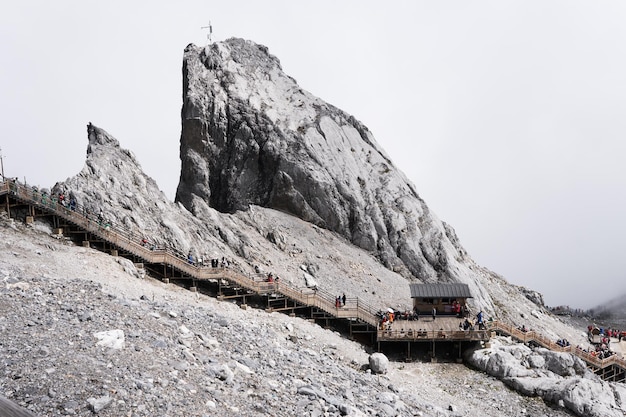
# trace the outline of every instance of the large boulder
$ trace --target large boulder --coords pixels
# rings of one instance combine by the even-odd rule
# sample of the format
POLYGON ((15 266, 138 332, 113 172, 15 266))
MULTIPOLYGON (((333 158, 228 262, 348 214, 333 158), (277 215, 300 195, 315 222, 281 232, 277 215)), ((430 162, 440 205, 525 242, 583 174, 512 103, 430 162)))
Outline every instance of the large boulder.
POLYGON ((377 374, 382 374, 387 373, 389 362, 388 358, 382 353, 377 352, 370 355, 369 358, 369 365, 372 373, 377 374))
POLYGON ((579 374, 584 374, 586 367, 583 361, 579 358, 569 353, 557 352, 551 351, 547 349, 537 349, 537 350, 545 360, 545 368, 560 376, 571 376, 579 374))
POLYGON ((512 378, 505 381, 510 387, 525 395, 532 396, 538 396, 549 402, 560 404, 577 415, 583 417, 613 417, 624 416, 626 411, 615 394, 614 387, 619 385, 597 380, 593 380, 581 377, 562 378, 557 377, 530 378, 512 378))
POLYGON ((470 352, 466 357, 470 364, 501 380, 513 389, 526 396, 537 396, 555 404, 560 404, 577 415, 583 417, 614 417, 626 415, 626 406, 622 400, 626 392, 621 385, 603 381, 588 370, 580 359, 568 353, 555 352, 542 348, 531 349, 525 345, 514 343, 504 337, 491 340, 491 347, 470 352))
POLYGON ((125 346, 125 336, 123 330, 119 329, 110 330, 94 333, 94 337, 98 340, 96 345, 112 349, 123 349, 125 346))

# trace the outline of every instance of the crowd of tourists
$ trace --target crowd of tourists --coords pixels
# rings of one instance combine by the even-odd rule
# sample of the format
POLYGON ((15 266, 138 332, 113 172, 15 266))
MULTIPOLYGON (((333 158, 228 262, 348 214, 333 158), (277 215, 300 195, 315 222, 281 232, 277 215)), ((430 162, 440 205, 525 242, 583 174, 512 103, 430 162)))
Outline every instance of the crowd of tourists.
POLYGON ((563 347, 567 347, 571 345, 571 344, 567 339, 563 338, 564 339, 558 339, 556 343, 559 346, 563 347))
POLYGON ((609 345, 603 343, 601 344, 597 344, 590 349, 581 347, 582 346, 577 346, 577 349, 601 360, 609 358, 612 356, 616 355, 616 353, 610 349, 609 345))
POLYGON ((420 314, 416 307, 412 310, 406 310, 402 311, 389 308, 386 311, 380 310, 376 313, 379 320, 380 328, 385 330, 389 330, 393 322, 397 320, 405 320, 414 321, 419 320, 420 314))
MULTIPOLYGON (((459 323, 459 330, 463 331, 484 330, 486 329, 483 311, 479 311, 474 318, 470 317, 469 312, 465 306, 455 301, 452 305, 452 314, 445 315, 463 319, 459 323)), ((394 321, 402 320, 413 321, 420 320, 420 312, 416 305, 413 310, 406 310, 402 311, 389 308, 385 311, 382 310, 378 311, 377 316, 379 320, 379 329, 384 330, 391 330, 394 321)), ((428 321, 436 322, 438 314, 437 309, 434 306, 431 313, 432 319, 428 321)))
MULTIPOLYGON (((193 255, 193 251, 191 249, 187 255, 186 259, 189 264, 200 267, 209 266, 213 268, 229 268, 230 262, 225 256, 220 259, 215 258, 209 259, 208 255, 203 256, 205 257, 199 256, 197 257, 193 255)), ((145 239, 142 239, 142 246, 143 244, 145 239)))
POLYGON ((623 338, 626 338, 626 331, 622 331, 618 329, 595 327, 590 324, 587 328, 589 341, 594 347, 590 349, 581 349, 585 352, 600 359, 605 359, 617 354, 610 349, 612 339, 617 339, 618 343, 622 341, 623 338))

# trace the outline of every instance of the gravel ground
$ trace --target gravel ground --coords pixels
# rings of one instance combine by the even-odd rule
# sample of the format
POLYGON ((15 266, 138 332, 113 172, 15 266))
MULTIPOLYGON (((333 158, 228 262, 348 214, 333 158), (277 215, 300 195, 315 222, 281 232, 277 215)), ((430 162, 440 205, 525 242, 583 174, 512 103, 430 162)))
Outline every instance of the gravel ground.
POLYGON ((566 411, 548 406, 536 398, 523 397, 506 388, 500 381, 456 363, 390 362, 386 375, 372 374, 367 365, 370 353, 361 345, 301 318, 249 308, 244 310, 232 302, 224 302, 149 278, 142 278, 128 261, 49 237, 45 227, 28 228, 5 219, 0 224, 0 394, 41 416, 214 416, 332 416, 337 415, 428 416, 569 416, 566 411))

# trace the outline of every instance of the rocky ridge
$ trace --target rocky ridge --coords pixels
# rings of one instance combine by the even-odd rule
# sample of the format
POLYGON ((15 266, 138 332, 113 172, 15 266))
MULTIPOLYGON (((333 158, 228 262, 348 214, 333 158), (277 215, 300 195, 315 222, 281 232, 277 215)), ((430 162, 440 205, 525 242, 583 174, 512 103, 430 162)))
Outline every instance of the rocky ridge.
MULTIPOLYGON (((247 274, 254 274, 256 267, 267 272, 273 272, 297 287, 316 285, 331 293, 360 297, 368 304, 382 308, 393 307, 402 310, 412 306, 407 281, 402 275, 385 268, 376 255, 356 246, 340 235, 278 210, 252 205, 248 209, 230 213, 222 213, 200 202, 193 214, 180 204, 170 202, 151 177, 146 175, 131 151, 122 148, 117 140, 101 128, 89 124, 87 128, 88 138, 87 155, 85 165, 79 174, 55 185, 52 191, 75 196, 79 205, 94 215, 102 210, 108 222, 138 236, 144 236, 152 243, 178 251, 183 257, 190 251, 197 257, 208 259, 226 257, 231 261, 231 266, 247 274)), ((475 313, 480 309, 488 311, 490 316, 533 328, 555 339, 567 336, 571 341, 584 341, 584 333, 574 331, 542 306, 534 303, 526 295, 529 291, 510 284, 496 274, 475 264, 468 256, 472 273, 465 279, 476 280, 481 290, 472 301, 475 313), (483 307, 484 299, 493 300, 493 312, 483 307)))
MULTIPOLYGON (((393 166, 367 129, 351 117, 299 88, 293 79, 284 74, 277 59, 269 54, 266 48, 238 38, 201 48, 190 45, 186 48, 183 69, 184 86, 183 127, 181 138, 182 175, 177 195, 179 203, 171 203, 143 171, 131 151, 121 148, 118 141, 105 131, 89 123, 87 156, 84 169, 76 176, 57 184, 53 191, 72 194, 91 212, 103 211, 112 222, 159 245, 204 258, 226 257, 245 274, 260 269, 273 272, 299 286, 318 284, 332 293, 360 296, 370 305, 403 309, 411 306, 407 281, 458 281, 469 285, 474 298, 469 300, 475 312, 482 310, 491 316, 534 328, 560 338, 563 325, 549 315, 533 293, 511 285, 495 273, 476 264, 462 248, 452 228, 439 220, 418 196, 413 185, 393 166), (318 220, 276 202, 276 178, 257 171, 270 153, 275 161, 275 175, 302 178, 297 187, 279 199, 285 199, 307 190, 331 190, 343 181, 342 192, 321 193, 315 200, 339 219, 344 208, 352 210, 357 218, 348 229, 331 226, 332 222, 318 220), (363 239, 355 239, 354 225, 371 225, 358 229, 378 243, 376 248, 362 244, 363 239), (298 176, 289 169, 303 170, 298 176), (385 248, 395 248, 387 256, 385 248)), ((306 203, 319 216, 325 210, 306 203)))

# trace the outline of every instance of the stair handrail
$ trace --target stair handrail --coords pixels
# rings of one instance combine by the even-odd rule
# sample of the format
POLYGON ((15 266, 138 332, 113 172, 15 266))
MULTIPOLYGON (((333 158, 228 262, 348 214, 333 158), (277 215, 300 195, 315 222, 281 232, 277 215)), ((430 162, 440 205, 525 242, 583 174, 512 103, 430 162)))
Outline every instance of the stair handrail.
MULTIPOLYGON (((6 178, 1 182, 0 195, 13 191, 17 198, 60 216, 66 220, 120 248, 124 249, 141 259, 148 262, 168 264, 196 279, 203 279, 220 278, 230 280, 250 290, 261 292, 272 290, 294 299, 302 304, 317 307, 338 317, 338 309, 334 301, 335 297, 325 290, 317 289, 311 294, 309 288, 302 288, 294 287, 282 281, 273 285, 256 284, 253 278, 227 268, 214 268, 206 266, 199 266, 191 263, 180 253, 170 248, 149 248, 140 244, 142 237, 117 225, 103 224, 82 205, 74 204, 72 208, 58 202, 53 196, 13 180, 6 178), (222 277, 215 277, 217 270, 221 272, 222 277)), ((378 320, 374 309, 358 297, 354 297, 349 300, 356 300, 356 307, 351 306, 341 311, 355 311, 354 315, 345 318, 355 318, 376 326, 378 320)))

